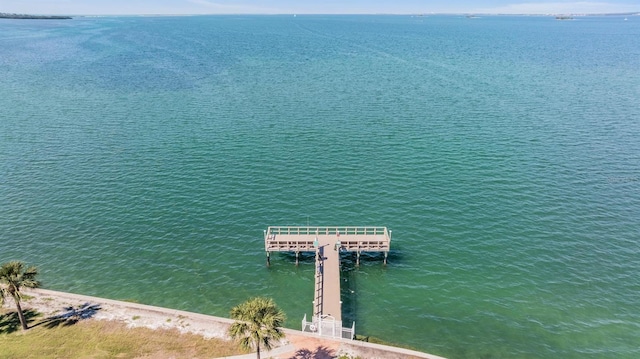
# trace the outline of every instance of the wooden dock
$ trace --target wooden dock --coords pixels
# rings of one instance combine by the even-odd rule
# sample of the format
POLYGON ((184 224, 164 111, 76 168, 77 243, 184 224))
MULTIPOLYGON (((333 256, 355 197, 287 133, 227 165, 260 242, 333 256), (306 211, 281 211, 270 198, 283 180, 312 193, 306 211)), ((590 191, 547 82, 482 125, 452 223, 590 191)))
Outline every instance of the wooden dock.
POLYGON ((321 335, 352 339, 354 335, 355 323, 349 328, 342 328, 342 319, 340 291, 340 252, 357 252, 357 262, 358 266, 361 252, 384 252, 384 263, 386 264, 391 238, 391 232, 385 227, 270 227, 264 232, 265 248, 267 255, 267 264, 270 265, 270 252, 295 252, 297 265, 300 252, 315 252, 316 257, 315 266, 315 285, 313 305, 313 319, 308 323, 305 316, 302 322, 303 331, 317 332, 321 335))

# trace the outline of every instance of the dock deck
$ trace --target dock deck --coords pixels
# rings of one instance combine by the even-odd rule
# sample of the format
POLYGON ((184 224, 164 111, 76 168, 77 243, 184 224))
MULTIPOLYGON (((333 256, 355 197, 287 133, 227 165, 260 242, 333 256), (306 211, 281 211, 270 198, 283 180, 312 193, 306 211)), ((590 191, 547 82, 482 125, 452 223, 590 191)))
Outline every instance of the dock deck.
POLYGON ((328 237, 340 242, 341 251, 355 252, 359 254, 362 252, 385 252, 385 264, 390 245, 391 237, 391 232, 385 227, 269 227, 265 232, 265 249, 268 256, 270 252, 278 252, 282 251, 299 253, 315 251, 314 242, 317 239, 328 237))
POLYGON ((317 332, 321 335, 353 339, 355 323, 349 328, 342 328, 340 288, 340 252, 356 252, 358 265, 361 252, 385 252, 384 263, 386 264, 391 238, 391 232, 385 227, 268 227, 264 234, 267 263, 270 264, 270 252, 295 252, 297 265, 299 252, 316 252, 315 285, 313 305, 313 317, 311 322, 306 322, 306 315, 302 322, 303 331, 317 332))

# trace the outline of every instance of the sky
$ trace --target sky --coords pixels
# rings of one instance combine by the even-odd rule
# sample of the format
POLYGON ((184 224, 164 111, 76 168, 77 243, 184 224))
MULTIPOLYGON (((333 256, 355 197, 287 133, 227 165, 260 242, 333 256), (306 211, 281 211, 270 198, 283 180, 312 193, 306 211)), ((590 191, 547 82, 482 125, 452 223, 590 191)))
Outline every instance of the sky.
POLYGON ((36 14, 101 15, 170 14, 374 14, 378 13, 393 14, 465 13, 534 14, 573 14, 596 13, 640 12, 640 0, 610 0, 596 1, 554 0, 531 0, 527 1, 509 0, 437 0, 433 1, 421 0, 256 0, 0 0, 0 12, 11 13, 36 14))

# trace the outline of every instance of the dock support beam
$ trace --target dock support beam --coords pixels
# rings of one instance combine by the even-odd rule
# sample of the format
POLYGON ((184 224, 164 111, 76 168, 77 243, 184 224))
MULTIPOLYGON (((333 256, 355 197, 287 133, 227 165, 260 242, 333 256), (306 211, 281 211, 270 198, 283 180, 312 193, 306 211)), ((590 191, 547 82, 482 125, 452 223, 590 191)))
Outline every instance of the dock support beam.
POLYGON ((301 252, 297 251, 295 252, 296 256, 296 266, 298 266, 299 262, 299 253, 301 252))
POLYGON ((356 266, 359 266, 360 264, 360 251, 358 251, 360 250, 356 251, 357 257, 356 262, 356 266))
POLYGON ((269 268, 270 264, 270 252, 268 251, 266 253, 267 265, 269 268))

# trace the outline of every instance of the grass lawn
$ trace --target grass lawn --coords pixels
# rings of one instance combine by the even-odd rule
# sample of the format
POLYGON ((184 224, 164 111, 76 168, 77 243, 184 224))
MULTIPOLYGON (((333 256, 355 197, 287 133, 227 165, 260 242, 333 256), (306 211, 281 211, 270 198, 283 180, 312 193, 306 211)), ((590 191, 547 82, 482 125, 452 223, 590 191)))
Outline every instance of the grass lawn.
POLYGON ((196 334, 182 334, 176 330, 154 330, 146 328, 127 328, 125 323, 92 319, 82 320, 44 321, 38 313, 28 310, 24 313, 28 319, 30 327, 26 332, 21 331, 17 313, 9 311, 0 313, 0 358, 170 358, 214 358, 235 355, 244 353, 234 343, 218 339, 206 339, 196 334))

